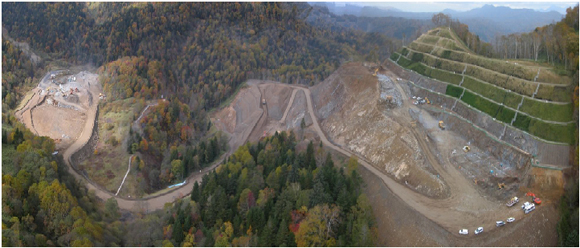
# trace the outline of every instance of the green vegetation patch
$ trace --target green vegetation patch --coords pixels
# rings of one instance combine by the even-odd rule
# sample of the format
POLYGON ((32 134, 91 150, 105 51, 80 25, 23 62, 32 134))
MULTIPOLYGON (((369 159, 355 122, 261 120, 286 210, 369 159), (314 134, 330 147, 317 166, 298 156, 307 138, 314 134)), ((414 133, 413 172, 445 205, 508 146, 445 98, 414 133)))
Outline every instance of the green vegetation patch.
POLYGON ((462 78, 462 76, 458 74, 454 74, 447 71, 436 69, 431 69, 430 77, 437 79, 437 80, 446 82, 458 85, 460 82, 462 78))
POLYGON ((459 98, 461 95, 463 91, 463 88, 454 85, 448 84, 446 90, 446 95, 453 96, 451 97, 459 98))
POLYGON ((564 143, 573 144, 574 138, 573 134, 575 129, 575 124, 573 123, 566 125, 548 123, 534 119, 531 119, 529 127, 529 132, 534 135, 544 139, 564 143))
POLYGON ((444 39, 440 39, 438 43, 438 46, 443 47, 447 49, 458 51, 464 51, 463 49, 456 45, 458 44, 452 40, 444 39))
POLYGON ((572 103, 566 104, 565 105, 546 102, 542 102, 525 98, 520 110, 538 118, 550 121, 567 122, 573 120, 573 113, 574 109, 572 103))
POLYGON ((541 84, 536 95, 537 98, 551 100, 551 101, 566 102, 570 102, 572 97, 570 86, 552 85, 541 84))
POLYGON ((447 38, 449 39, 453 39, 453 37, 451 35, 449 30, 447 29, 440 29, 439 34, 438 32, 438 36, 447 38))
POLYGON ((394 61, 396 61, 400 55, 399 53, 394 52, 390 55, 390 59, 394 61))
POLYGON ((421 42, 429 44, 437 44, 440 39, 441 38, 437 36, 425 35, 420 39, 421 42))
POLYGON ((409 52, 409 50, 405 47, 404 46, 401 50, 401 54, 404 56, 408 56, 407 55, 409 52))
POLYGON ((515 111, 512 110, 504 106, 500 106, 500 107, 496 116, 495 117, 496 119, 501 121, 505 123, 510 123, 513 118, 515 115, 515 111))
MULTIPOLYGON (((452 45, 443 45, 452 42, 452 41, 441 39, 438 44, 441 47, 436 49, 433 54, 439 57, 478 66, 490 70, 510 76, 533 82, 537 74, 538 76, 538 69, 537 65, 533 66, 525 66, 526 61, 509 61, 487 58, 481 56, 470 54, 460 50, 462 48, 457 49, 453 47, 456 43, 452 45)), ((563 84, 565 85, 570 84, 571 81, 569 77, 558 75, 551 70, 542 69, 536 81, 539 82, 543 82, 553 84, 563 84)))
MULTIPOLYGON (((486 97, 499 103, 503 103, 503 102, 506 97, 507 91, 482 82, 467 76, 466 76, 463 82, 462 86, 468 89, 478 93, 486 97)), ((517 108, 517 103, 516 106, 517 108)))
POLYGON ((417 51, 425 53, 429 53, 433 50, 433 46, 431 45, 414 42, 413 42, 408 45, 409 48, 414 50, 417 51))
POLYGON ((498 110, 500 106, 484 98, 474 94, 468 91, 466 91, 463 96, 461 100, 470 105, 481 111, 486 113, 491 116, 495 116, 498 112, 498 110))
POLYGON ((574 128, 574 123, 566 125, 548 123, 531 118, 528 116, 520 114, 519 113, 513 125, 517 128, 527 132, 533 135, 541 138, 546 140, 572 144, 573 140, 574 128))
POLYGON ((408 68, 412 63, 412 61, 403 56, 401 56, 398 61, 398 64, 405 68, 410 69, 408 68))

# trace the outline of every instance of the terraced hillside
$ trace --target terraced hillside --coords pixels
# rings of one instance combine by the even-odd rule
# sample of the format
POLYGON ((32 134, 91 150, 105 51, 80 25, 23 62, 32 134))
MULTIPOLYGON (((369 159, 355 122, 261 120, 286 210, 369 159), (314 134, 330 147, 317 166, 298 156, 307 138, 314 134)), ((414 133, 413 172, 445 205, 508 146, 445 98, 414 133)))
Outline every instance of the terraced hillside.
POLYGON ((440 92, 456 100, 450 107, 454 112, 458 102, 463 103, 478 111, 486 114, 502 125, 504 129, 497 135, 500 140, 505 139, 506 131, 510 126, 525 132, 544 142, 560 145, 567 145, 573 142, 574 129, 573 108, 570 96, 572 79, 568 77, 558 75, 550 68, 527 61, 519 61, 515 60, 507 61, 482 57, 477 55, 468 49, 452 30, 445 28, 438 28, 430 31, 399 51, 391 55, 391 60, 402 67, 434 80, 429 80, 437 84, 442 84, 440 92))

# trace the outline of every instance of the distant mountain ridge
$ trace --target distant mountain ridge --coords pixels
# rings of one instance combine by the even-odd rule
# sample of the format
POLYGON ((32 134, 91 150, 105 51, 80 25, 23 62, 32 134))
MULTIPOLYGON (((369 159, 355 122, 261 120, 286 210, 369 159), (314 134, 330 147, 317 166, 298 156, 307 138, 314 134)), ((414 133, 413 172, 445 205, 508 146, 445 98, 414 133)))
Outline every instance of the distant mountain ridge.
MULTIPOLYGON (((480 39, 489 42, 493 40, 495 36, 504 35, 512 33, 529 32, 533 30, 537 27, 547 25, 561 20, 564 15, 554 10, 547 12, 538 11, 531 9, 513 9, 509 7, 501 6, 495 6, 489 4, 467 11, 459 11, 448 9, 443 10, 442 12, 468 25, 471 31, 480 36, 480 39)), ((370 6, 364 6, 364 7, 348 4, 343 7, 337 6, 333 3, 311 3, 313 4, 326 6, 332 12, 339 15, 346 14, 368 17, 400 17, 410 19, 429 19, 438 12, 405 12, 397 9, 387 10, 370 6)))

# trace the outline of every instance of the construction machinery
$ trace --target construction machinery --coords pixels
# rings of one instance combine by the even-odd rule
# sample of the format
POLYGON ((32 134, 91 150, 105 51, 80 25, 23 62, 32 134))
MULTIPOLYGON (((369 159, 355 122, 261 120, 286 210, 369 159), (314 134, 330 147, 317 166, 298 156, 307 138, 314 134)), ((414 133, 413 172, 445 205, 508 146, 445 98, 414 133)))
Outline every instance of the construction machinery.
POLYGON ((533 203, 525 202, 523 206, 522 204, 522 209, 523 209, 525 214, 526 214, 534 210, 535 210, 535 204, 533 203))
POLYGON ((445 125, 443 121, 439 121, 439 126, 441 130, 445 130, 445 125))
POLYGON ((262 104, 265 105, 266 103, 266 102, 265 98, 262 98, 262 104))
POLYGON ((373 75, 374 76, 376 77, 377 75, 378 70, 379 72, 379 68, 377 67, 374 72, 373 75))
POLYGON ((427 97, 425 97, 425 100, 427 104, 431 104, 431 103, 427 97))
POLYGON ((498 189, 502 189, 505 188, 505 183, 498 183, 498 189))
POLYGON ((541 204, 541 202, 542 202, 540 198, 536 197, 536 195, 534 193, 530 192, 529 191, 526 195, 526 196, 530 196, 532 197, 532 201, 536 204, 541 204))
POLYGON ((518 202, 519 202, 519 201, 518 197, 513 197, 507 204, 506 202, 506 206, 510 207, 514 205, 518 202))
POLYGON ((465 146, 461 149, 465 152, 469 152, 470 151, 470 147, 469 146, 465 146))

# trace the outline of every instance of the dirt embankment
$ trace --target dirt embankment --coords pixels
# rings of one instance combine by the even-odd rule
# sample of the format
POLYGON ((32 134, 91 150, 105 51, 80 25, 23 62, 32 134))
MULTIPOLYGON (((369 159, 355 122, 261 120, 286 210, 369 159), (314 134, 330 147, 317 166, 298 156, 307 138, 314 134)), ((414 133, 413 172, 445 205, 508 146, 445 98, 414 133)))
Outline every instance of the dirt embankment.
POLYGON ((312 125, 312 120, 307 108, 306 97, 305 93, 301 90, 297 90, 294 101, 288 112, 285 122, 286 129, 290 130, 291 129, 300 129, 302 120, 303 118, 306 127, 312 125))
POLYGON ((230 140, 229 142, 230 148, 238 147, 243 144, 252 131, 256 124, 262 116, 264 112, 260 107, 261 94, 258 88, 250 86, 240 90, 238 94, 229 106, 224 108, 216 113, 212 119, 212 122, 221 130, 227 132, 230 136, 230 140))
MULTIPOLYGON (((75 166, 79 163, 84 160, 88 157, 93 154, 97 144, 98 138, 98 118, 94 118, 92 127, 91 131, 91 135, 87 142, 73 154, 72 154, 71 158, 72 166, 75 166)), ((98 116, 99 112, 99 109, 97 105, 95 116, 98 116)))
MULTIPOLYGON (((316 113, 320 120, 322 129, 334 143, 347 148, 372 162, 376 168, 393 177, 401 183, 431 197, 445 197, 448 193, 445 184, 437 175, 430 162, 425 156, 420 146, 409 129, 404 127, 410 123, 399 118, 399 113, 388 108, 383 104, 386 94, 382 98, 377 79, 369 73, 367 68, 358 63, 351 63, 343 66, 324 81, 311 88, 312 98, 316 113)), ((401 95, 395 90, 393 85, 381 84, 381 88, 393 97, 394 106, 401 105, 401 95)))

